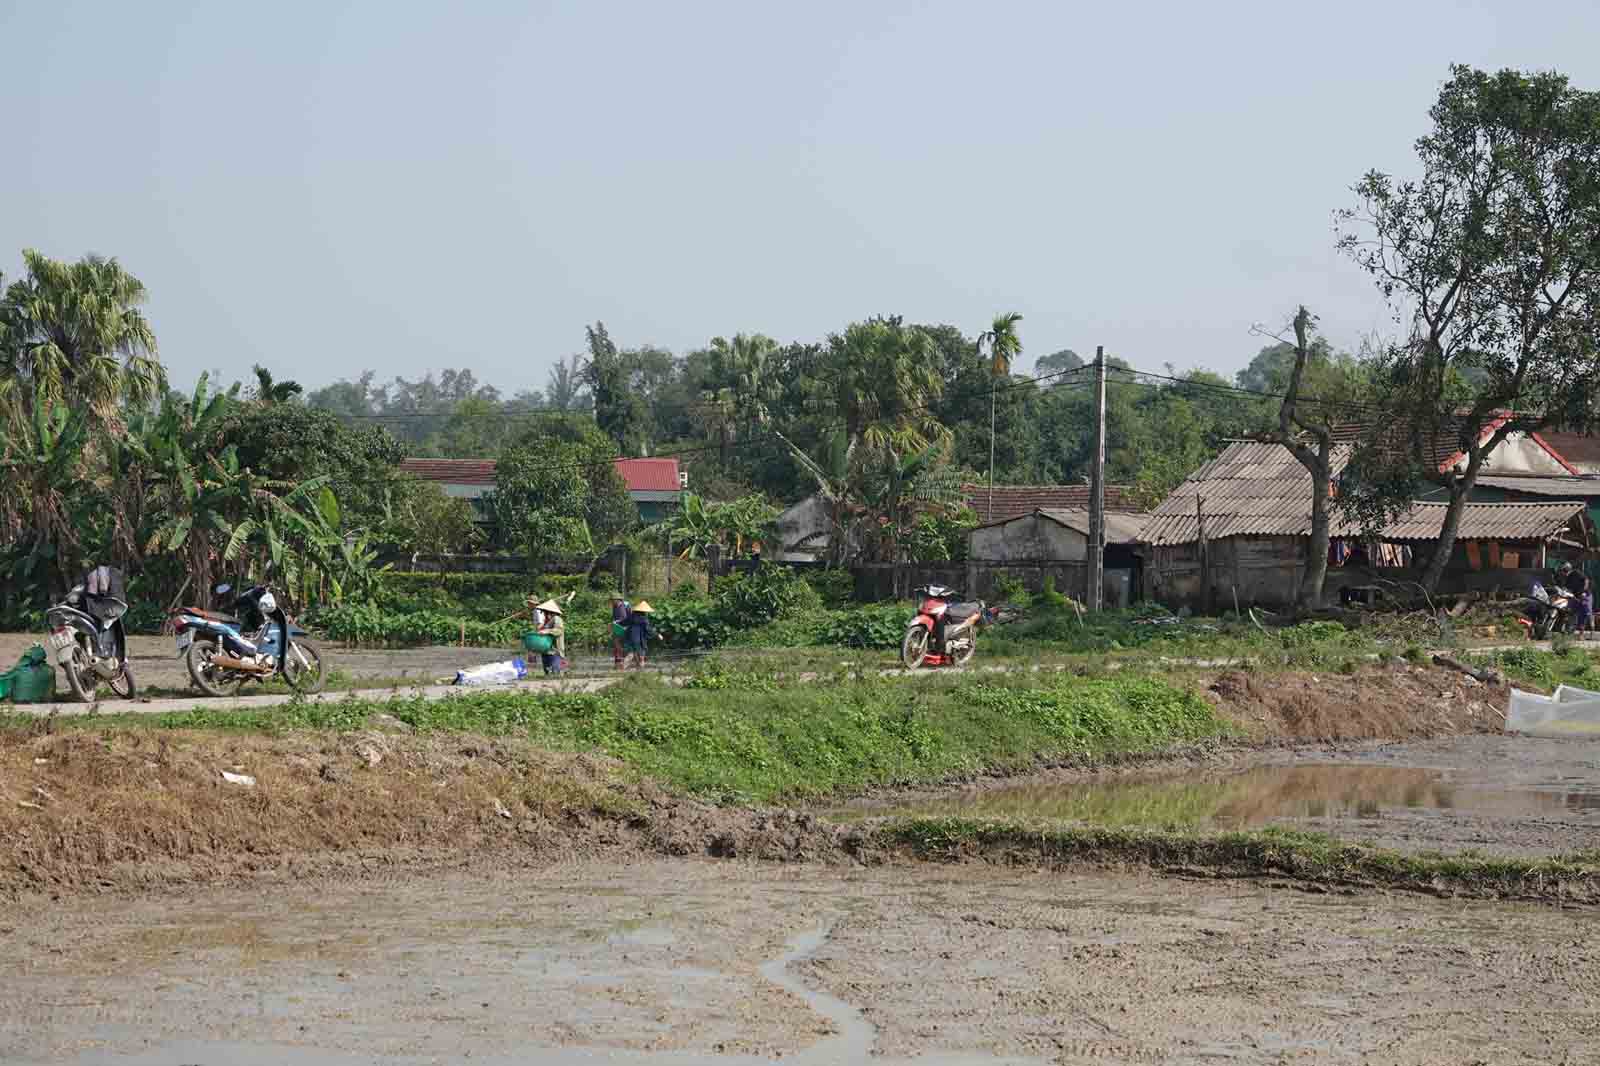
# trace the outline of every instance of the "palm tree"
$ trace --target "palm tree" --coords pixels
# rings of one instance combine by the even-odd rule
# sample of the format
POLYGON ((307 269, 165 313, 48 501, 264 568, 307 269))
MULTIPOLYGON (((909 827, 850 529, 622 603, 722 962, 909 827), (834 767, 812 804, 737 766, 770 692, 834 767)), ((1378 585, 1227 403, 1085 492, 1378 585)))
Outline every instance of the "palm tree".
POLYGON ((290 402, 294 397, 303 393, 303 387, 297 382, 290 380, 275 382, 272 372, 257 363, 252 367, 258 382, 255 390, 255 398, 262 406, 271 406, 290 402))
POLYGON ((26 382, 34 397, 48 404, 59 402, 85 406, 103 421, 112 418, 120 401, 142 408, 165 391, 165 375, 156 353, 156 337, 139 307, 146 301, 146 288, 114 259, 90 256, 71 264, 55 261, 33 250, 23 251, 26 275, 9 285, 0 301, 0 382, 26 382))
POLYGON ((989 493, 987 521, 993 521, 993 498, 995 455, 996 394, 998 381, 1002 377, 1009 376, 1013 359, 1020 353, 1022 345, 1015 329, 1023 317, 1018 311, 995 315, 990 330, 979 336, 978 343, 980 351, 986 343, 991 355, 991 441, 989 471, 989 493))
POLYGON ((851 323, 842 334, 831 335, 824 365, 826 376, 821 378, 820 407, 843 418, 848 439, 876 448, 890 448, 903 452, 925 448, 930 442, 948 439, 949 431, 929 409, 943 390, 933 341, 925 330, 904 324, 897 316, 851 323))
POLYGON ((721 458, 726 461, 729 444, 737 438, 737 424, 742 423, 765 423, 769 416, 769 405, 772 382, 768 363, 778 349, 777 343, 766 335, 738 333, 731 340, 721 337, 714 338, 709 347, 712 359, 710 377, 701 395, 705 408, 718 429, 721 458))

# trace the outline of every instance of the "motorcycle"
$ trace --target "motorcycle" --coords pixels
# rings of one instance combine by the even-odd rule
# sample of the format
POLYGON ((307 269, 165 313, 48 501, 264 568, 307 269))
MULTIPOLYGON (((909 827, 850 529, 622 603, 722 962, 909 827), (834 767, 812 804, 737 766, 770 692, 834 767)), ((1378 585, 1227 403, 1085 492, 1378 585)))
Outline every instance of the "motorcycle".
POLYGON ((47 619, 51 628, 48 643, 54 662, 62 668, 75 699, 81 702, 93 702, 100 682, 105 681, 115 694, 125 699, 132 699, 136 694, 136 682, 128 660, 126 635, 122 620, 128 609, 120 571, 100 567, 95 591, 90 593, 88 581, 73 587, 62 602, 47 609, 47 619))
POLYGON ((1519 623, 1528 629, 1530 639, 1546 639, 1554 632, 1571 632, 1576 620, 1576 605, 1573 595, 1568 591, 1557 586, 1553 593, 1542 584, 1536 582, 1524 603, 1523 613, 1518 619, 1519 623))
POLYGON ((914 589, 913 593, 923 597, 917 613, 909 623, 901 643, 901 661, 906 669, 913 670, 923 666, 949 665, 962 666, 971 660, 976 650, 975 640, 978 626, 998 620, 997 614, 989 610, 982 601, 955 602, 959 594, 946 586, 927 585, 914 589))
MULTIPOLYGON (((321 691, 325 683, 325 665, 319 648, 304 637, 308 634, 287 615, 268 586, 256 585, 239 594, 232 605, 238 615, 229 615, 189 606, 172 613, 178 656, 183 658, 192 683, 206 694, 219 697, 236 695, 245 681, 261 681, 278 674, 294 691, 309 694, 321 691), (255 626, 247 637, 244 626, 255 626)), ((233 590, 227 583, 215 587, 216 594, 223 597, 233 590)))

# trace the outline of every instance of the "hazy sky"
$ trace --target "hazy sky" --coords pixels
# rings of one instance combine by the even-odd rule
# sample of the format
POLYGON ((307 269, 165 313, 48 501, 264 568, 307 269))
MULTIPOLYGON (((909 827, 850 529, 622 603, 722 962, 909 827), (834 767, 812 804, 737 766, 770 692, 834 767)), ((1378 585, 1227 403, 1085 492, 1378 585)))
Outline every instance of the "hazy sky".
POLYGON ((345 3, 195 4, 0 0, 0 273, 15 275, 22 246, 60 257, 113 254, 147 283, 162 355, 178 383, 211 366, 245 377, 252 361, 313 386, 372 367, 384 378, 461 365, 507 390, 542 385, 552 359, 581 348, 585 323, 604 319, 618 343, 685 350, 739 330, 809 341, 875 312, 980 330, 997 310, 1021 310, 1025 363, 1064 346, 1089 354, 1097 343, 1141 368, 1204 365, 1232 373, 1263 343, 1246 332, 1254 320, 1282 321, 1303 300, 1341 346, 1390 323, 1368 280, 1332 251, 1331 214, 1367 167, 1404 171, 1449 63, 1560 69, 1582 87, 1600 89, 1600 4, 1572 3, 887 3, 345 3))

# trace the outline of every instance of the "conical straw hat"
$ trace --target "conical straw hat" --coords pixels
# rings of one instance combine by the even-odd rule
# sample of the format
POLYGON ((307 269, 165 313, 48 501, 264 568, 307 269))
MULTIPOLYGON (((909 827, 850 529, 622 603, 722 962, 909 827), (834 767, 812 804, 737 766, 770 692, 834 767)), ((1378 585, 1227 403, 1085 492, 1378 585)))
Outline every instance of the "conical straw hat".
POLYGON ((653 613, 654 609, 647 601, 642 600, 632 608, 637 613, 653 613))
POLYGON ((560 605, 552 599, 543 602, 537 605, 536 609, 543 611, 560 615, 563 613, 560 605))

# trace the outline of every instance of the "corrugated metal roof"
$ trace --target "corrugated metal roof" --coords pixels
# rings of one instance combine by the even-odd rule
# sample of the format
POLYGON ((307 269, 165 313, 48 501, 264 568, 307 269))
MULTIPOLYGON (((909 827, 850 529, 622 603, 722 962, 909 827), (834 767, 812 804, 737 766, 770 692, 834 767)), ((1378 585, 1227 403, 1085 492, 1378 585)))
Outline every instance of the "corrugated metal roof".
MULTIPOLYGON (((1231 445, 1216 458, 1196 471, 1158 506, 1144 526, 1141 539, 1152 544, 1188 543, 1199 539, 1196 500, 1198 496, 1208 539, 1245 535, 1304 535, 1309 533, 1312 477, 1286 447, 1276 443, 1246 442, 1231 445)), ((1348 461, 1353 449, 1340 444, 1332 452, 1332 471, 1336 477, 1348 461)), ((1352 532, 1336 513, 1332 517, 1335 536, 1352 532)))
MULTIPOLYGON (((1288 449, 1278 444, 1249 442, 1235 444, 1194 473, 1158 506, 1144 526, 1141 540, 1158 546, 1198 541, 1197 496, 1209 540, 1236 536, 1309 536, 1312 485, 1310 475, 1288 449)), ((1543 539, 1560 530, 1575 514, 1584 511, 1583 503, 1471 503, 1466 506, 1458 536, 1463 539, 1543 539)), ((1417 503, 1406 515, 1380 532, 1382 540, 1425 540, 1437 537, 1447 504, 1417 503)), ((1337 509, 1330 510, 1330 533, 1334 536, 1357 536, 1363 532, 1358 523, 1346 520, 1337 509)), ((1332 468, 1335 478, 1349 460, 1351 448, 1341 445, 1334 448, 1332 468)), ((1499 477, 1495 481, 1582 481, 1577 479, 1499 477)))
MULTIPOLYGON (((1105 518, 1105 534, 1107 544, 1129 544, 1138 542, 1148 516, 1143 514, 1106 511, 1105 518)), ((1045 508, 1034 512, 1051 519, 1087 537, 1090 533, 1089 528, 1090 512, 1085 508, 1045 508)), ((1020 515, 989 525, 1001 525, 1030 515, 1020 515)))
MULTIPOLYGON (((1086 509, 1089 503, 1090 485, 994 485, 993 490, 992 520, 990 516, 990 488, 986 485, 969 483, 961 486, 967 505, 984 521, 1000 521, 1019 516, 1032 514, 1041 509, 1086 509)), ((1132 498, 1128 486, 1106 485, 1104 498, 1107 512, 1139 512, 1140 508, 1132 498)))
POLYGON ((1600 496, 1600 476, 1528 475, 1492 475, 1480 474, 1475 482, 1479 485, 1531 495, 1574 500, 1600 496))
MULTIPOLYGON (((1541 540, 1557 533, 1574 519, 1581 519, 1587 508, 1581 501, 1541 503, 1470 503, 1465 506, 1456 538, 1464 540, 1502 539, 1541 540)), ((1438 536, 1448 505, 1444 503, 1416 503, 1408 513, 1383 529, 1382 540, 1432 540, 1438 536)))

